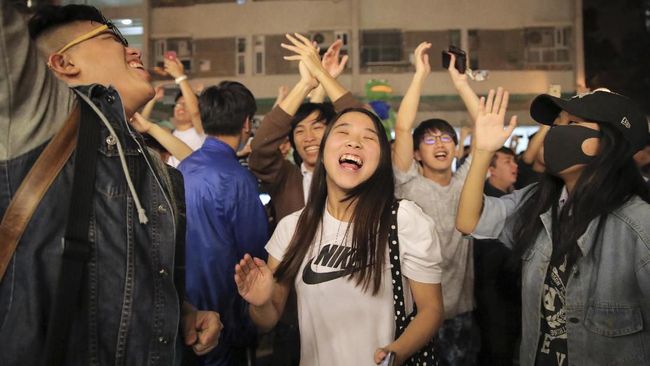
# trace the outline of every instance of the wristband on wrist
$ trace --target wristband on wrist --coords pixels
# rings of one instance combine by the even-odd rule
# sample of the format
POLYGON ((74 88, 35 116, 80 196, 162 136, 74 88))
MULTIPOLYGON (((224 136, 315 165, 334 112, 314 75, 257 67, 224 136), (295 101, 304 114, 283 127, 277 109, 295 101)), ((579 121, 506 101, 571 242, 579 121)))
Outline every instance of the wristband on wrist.
POLYGON ((175 77, 175 82, 176 84, 180 84, 183 81, 188 79, 188 76, 186 75, 182 75, 180 76, 176 78, 175 77))

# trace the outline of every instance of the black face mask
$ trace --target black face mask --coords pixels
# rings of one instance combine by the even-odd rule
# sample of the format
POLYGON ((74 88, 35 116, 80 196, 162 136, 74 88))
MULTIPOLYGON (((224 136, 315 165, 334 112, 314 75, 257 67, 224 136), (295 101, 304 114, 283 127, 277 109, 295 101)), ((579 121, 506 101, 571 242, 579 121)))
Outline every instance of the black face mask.
POLYGON ((566 169, 575 165, 582 164, 586 164, 592 161, 596 157, 587 155, 583 152, 582 147, 583 142, 590 138, 600 138, 600 131, 581 126, 553 126, 548 132, 544 141, 544 158, 547 171, 552 174, 557 174, 566 169))

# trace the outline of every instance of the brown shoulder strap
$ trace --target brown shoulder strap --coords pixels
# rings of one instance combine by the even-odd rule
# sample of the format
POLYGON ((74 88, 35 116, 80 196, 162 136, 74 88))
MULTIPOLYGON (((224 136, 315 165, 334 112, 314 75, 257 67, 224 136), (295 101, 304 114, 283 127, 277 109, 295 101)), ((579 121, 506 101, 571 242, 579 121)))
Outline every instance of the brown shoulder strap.
POLYGON ((0 280, 1 282, 13 255, 25 230, 41 200, 73 152, 77 141, 76 136, 78 131, 80 116, 80 109, 77 104, 63 126, 52 139, 38 158, 20 185, 5 212, 0 225, 0 280))

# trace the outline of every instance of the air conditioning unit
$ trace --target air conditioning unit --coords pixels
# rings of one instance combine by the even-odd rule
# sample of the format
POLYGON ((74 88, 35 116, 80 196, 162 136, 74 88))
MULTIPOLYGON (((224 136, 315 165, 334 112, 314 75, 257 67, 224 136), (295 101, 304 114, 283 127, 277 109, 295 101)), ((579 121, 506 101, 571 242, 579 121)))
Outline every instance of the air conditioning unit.
POLYGON ((555 28, 533 28, 527 29, 525 35, 526 45, 529 47, 553 47, 555 44, 555 28))

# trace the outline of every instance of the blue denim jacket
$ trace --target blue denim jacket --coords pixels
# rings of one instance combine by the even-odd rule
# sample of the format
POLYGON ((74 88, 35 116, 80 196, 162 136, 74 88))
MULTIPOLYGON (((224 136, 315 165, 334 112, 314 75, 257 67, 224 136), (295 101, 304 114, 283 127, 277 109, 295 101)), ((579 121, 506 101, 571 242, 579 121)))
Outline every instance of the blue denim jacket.
MULTIPOLYGON (((91 251, 83 287, 82 304, 78 309, 69 309, 75 313, 68 345, 66 365, 170 365, 175 356, 174 347, 179 327, 179 303, 174 284, 175 210, 164 170, 159 169, 151 156, 144 156, 135 138, 128 130, 119 96, 115 90, 97 85, 80 88, 101 110, 110 122, 122 144, 137 193, 148 217, 147 225, 139 223, 133 199, 128 189, 115 144, 105 126, 101 127, 102 143, 98 148, 98 159, 90 229, 91 251)), ((56 287, 62 252, 61 240, 64 235, 71 196, 71 186, 74 168, 74 156, 65 166, 41 202, 22 238, 0 287, 0 365, 27 365, 38 364, 44 344, 50 309, 56 287)), ((41 151, 40 147, 14 159, 2 162, 0 167, 2 198, 0 202, 0 213, 4 213, 11 197, 41 151)), ((101 123, 96 120, 82 120, 82 123, 101 123)))
MULTIPOLYGON (((570 274, 566 289, 566 309, 568 344, 568 357, 570 365, 650 365, 650 205, 635 196, 607 217, 601 236, 594 241, 599 220, 592 221, 585 232, 577 241, 582 254, 570 274)), ((544 281, 552 252, 551 233, 551 211, 540 215, 544 228, 534 240, 534 244, 523 256, 522 283, 522 315, 523 331, 520 352, 521 366, 534 366, 540 335, 540 310, 544 281)), ((534 187, 529 187, 501 198, 485 197, 482 215, 473 235, 478 238, 497 238, 509 247, 513 246, 513 214, 526 191, 534 187)))
MULTIPOLYGON (((175 356, 175 344, 179 327, 179 302, 174 283, 176 207, 168 176, 160 160, 146 154, 137 142, 140 136, 129 129, 120 97, 113 88, 94 85, 76 88, 102 112, 118 137, 109 139, 109 132, 96 113, 84 118, 80 123, 100 123, 101 144, 97 146, 98 156, 90 229, 91 253, 83 283, 82 302, 78 309, 70 309, 74 316, 64 365, 171 365, 175 356), (116 146, 117 139, 121 142, 134 188, 148 218, 148 224, 140 224, 132 195, 129 191, 116 146)), ((74 102, 81 102, 65 84, 54 77, 29 37, 24 17, 16 11, 12 1, 0 1, 0 216, 4 213, 21 182, 50 139, 61 128, 74 102)), ((40 203, 22 238, 0 285, 0 366, 38 365, 41 361, 48 321, 61 261, 63 236, 72 195, 71 188, 74 166, 74 155, 64 167, 40 203)))

